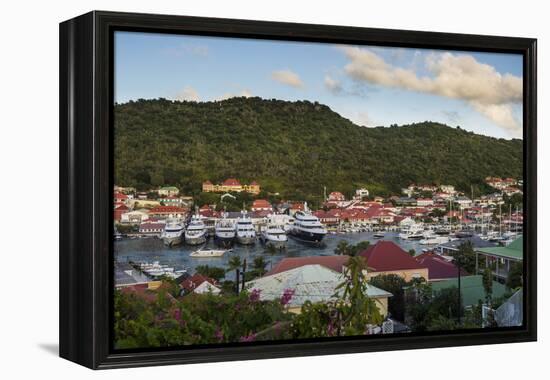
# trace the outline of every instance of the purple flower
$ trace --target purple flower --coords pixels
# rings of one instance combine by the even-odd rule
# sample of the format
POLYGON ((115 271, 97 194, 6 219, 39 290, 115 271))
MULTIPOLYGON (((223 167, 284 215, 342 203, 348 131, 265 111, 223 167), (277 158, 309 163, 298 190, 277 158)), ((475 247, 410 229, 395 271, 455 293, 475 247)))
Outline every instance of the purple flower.
POLYGON ((331 320, 328 324, 327 329, 327 333, 329 336, 333 336, 335 331, 335 329, 334 325, 331 320))
POLYGON ((253 342, 255 340, 256 336, 254 333, 252 333, 246 336, 241 336, 239 340, 241 342, 253 342))
POLYGON ((291 289, 285 289, 280 301, 283 306, 286 306, 291 300, 295 292, 295 290, 291 289))
POLYGON ((174 319, 175 319, 179 322, 181 322, 181 310, 177 309, 176 309, 173 314, 174 319))
POLYGON ((219 327, 217 327, 215 332, 214 334, 216 338, 217 338, 219 342, 222 342, 224 337, 223 333, 219 327))
POLYGON ((253 289, 249 296, 249 300, 251 303, 255 303, 259 301, 260 299, 260 292, 262 292, 258 289, 253 289))

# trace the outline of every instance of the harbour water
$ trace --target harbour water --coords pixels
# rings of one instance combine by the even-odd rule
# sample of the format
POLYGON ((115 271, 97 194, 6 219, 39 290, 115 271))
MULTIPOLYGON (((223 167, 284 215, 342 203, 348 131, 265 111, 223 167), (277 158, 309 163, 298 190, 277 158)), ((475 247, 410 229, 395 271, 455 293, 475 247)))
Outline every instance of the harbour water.
MULTIPOLYGON (((286 249, 279 251, 270 251, 258 241, 254 245, 246 246, 234 244, 231 252, 227 252, 224 256, 216 258, 193 258, 188 255, 201 247, 182 245, 170 248, 164 245, 161 239, 153 237, 149 238, 122 239, 115 241, 114 246, 115 260, 119 262, 150 262, 157 261, 161 264, 165 264, 178 269, 186 268, 189 274, 194 274, 196 266, 205 265, 219 267, 226 269, 231 258, 236 255, 250 265, 256 256, 263 256, 268 265, 266 270, 269 270, 285 257, 318 256, 334 255, 334 251, 338 243, 343 239, 352 245, 367 240, 373 245, 379 240, 373 236, 374 232, 358 232, 343 234, 330 234, 325 237, 321 246, 311 246, 289 238, 286 249)), ((418 255, 423 249, 431 247, 420 245, 418 241, 399 239, 397 232, 387 232, 383 240, 389 240, 399 244, 406 252, 413 248, 418 255)), ((211 237, 203 248, 217 248, 211 237)))

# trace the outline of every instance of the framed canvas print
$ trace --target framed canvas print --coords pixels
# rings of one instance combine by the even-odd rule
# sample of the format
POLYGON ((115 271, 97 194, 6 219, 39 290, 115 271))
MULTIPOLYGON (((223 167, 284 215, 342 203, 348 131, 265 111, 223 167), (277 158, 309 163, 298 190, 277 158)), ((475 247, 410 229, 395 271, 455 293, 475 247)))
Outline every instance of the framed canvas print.
POLYGON ((530 341, 536 339, 536 48, 534 39, 108 12, 92 12, 60 24, 60 356, 91 368, 107 368, 530 341))

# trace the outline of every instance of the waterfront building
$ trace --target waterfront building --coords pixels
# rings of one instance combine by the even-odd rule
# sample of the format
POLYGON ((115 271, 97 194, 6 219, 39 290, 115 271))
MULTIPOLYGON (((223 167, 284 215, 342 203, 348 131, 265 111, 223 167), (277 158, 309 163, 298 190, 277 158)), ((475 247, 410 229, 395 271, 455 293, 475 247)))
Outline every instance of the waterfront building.
POLYGON ((152 216, 164 217, 173 218, 181 218, 185 217, 187 213, 187 209, 181 207, 173 206, 158 206, 153 208, 149 211, 149 215, 152 216))
POLYGON ((256 199, 258 200, 254 200, 251 209, 253 211, 273 211, 273 207, 272 206, 267 200, 263 199, 256 199))
POLYGON ((122 214, 120 220, 121 223, 132 224, 139 224, 149 219, 149 216, 146 210, 133 210, 122 214))
POLYGON ((163 231, 165 226, 165 222, 156 221, 158 222, 153 222, 147 221, 149 222, 144 222, 140 224, 139 228, 139 232, 140 234, 149 235, 156 235, 160 236, 160 235, 163 231))

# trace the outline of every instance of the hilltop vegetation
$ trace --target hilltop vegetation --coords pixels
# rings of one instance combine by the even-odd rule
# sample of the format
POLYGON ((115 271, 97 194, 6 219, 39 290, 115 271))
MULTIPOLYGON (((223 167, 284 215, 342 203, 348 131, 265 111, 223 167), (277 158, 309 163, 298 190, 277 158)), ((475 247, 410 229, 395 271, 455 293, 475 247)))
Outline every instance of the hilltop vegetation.
POLYGON ((185 194, 196 194, 200 192, 202 182, 207 179, 216 182, 233 176, 246 183, 256 179, 266 191, 279 193, 289 198, 320 198, 325 185, 329 191, 340 191, 349 196, 357 187, 366 187, 376 194, 385 195, 411 183, 450 183, 469 192, 471 184, 482 186, 485 176, 522 177, 522 141, 491 138, 433 122, 424 122, 409 125, 371 128, 359 127, 322 104, 305 101, 293 102, 255 98, 232 98, 224 101, 208 102, 178 102, 162 99, 133 101, 115 106, 115 183, 140 188, 164 185, 177 185, 185 194))

